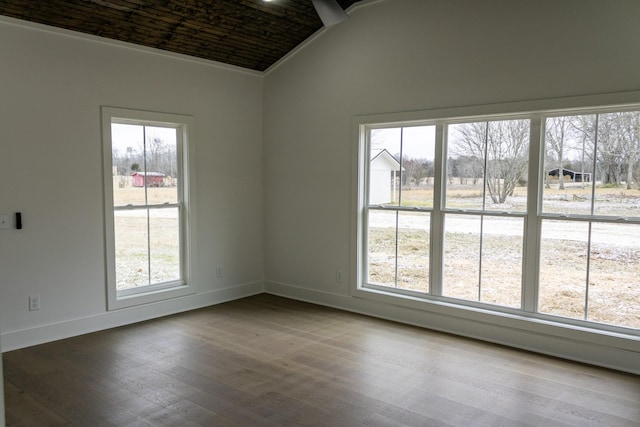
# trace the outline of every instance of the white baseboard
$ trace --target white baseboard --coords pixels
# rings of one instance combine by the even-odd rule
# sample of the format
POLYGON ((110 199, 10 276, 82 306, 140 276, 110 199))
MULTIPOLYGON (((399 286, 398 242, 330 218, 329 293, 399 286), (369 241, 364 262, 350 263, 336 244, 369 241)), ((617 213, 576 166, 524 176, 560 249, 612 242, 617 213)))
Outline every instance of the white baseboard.
POLYGON ((102 313, 92 316, 75 319, 2 334, 1 338, 2 352, 9 351, 107 329, 135 323, 182 312, 201 308, 246 297, 264 292, 264 283, 260 281, 230 287, 203 293, 199 293, 158 302, 102 313))
POLYGON ((487 313, 474 312, 466 315, 465 310, 439 307, 433 310, 411 308, 375 300, 322 292, 287 284, 268 281, 264 283, 266 293, 317 304, 366 315, 499 344, 561 358, 636 374, 640 374, 640 337, 617 336, 579 328, 566 327, 559 324, 541 323, 522 318, 507 319, 487 313))
POLYGON ((18 331, 8 332, 1 336, 2 351, 4 352, 143 321, 226 302, 265 292, 271 294, 394 321, 540 353, 636 374, 640 374, 640 338, 606 335, 559 325, 541 324, 524 320, 504 319, 488 314, 473 313, 470 317, 461 316, 459 311, 451 309, 448 314, 446 309, 430 310, 411 308, 374 300, 324 292, 282 283, 260 281, 131 308, 102 313, 94 316, 80 318, 18 331))

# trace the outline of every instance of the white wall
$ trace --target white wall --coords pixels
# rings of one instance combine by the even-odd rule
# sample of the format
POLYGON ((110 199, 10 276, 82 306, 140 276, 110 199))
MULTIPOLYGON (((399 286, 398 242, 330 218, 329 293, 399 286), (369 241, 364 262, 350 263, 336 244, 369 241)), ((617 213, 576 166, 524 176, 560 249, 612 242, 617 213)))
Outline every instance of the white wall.
MULTIPOLYGON (((640 89, 640 27, 637 23, 640 9, 639 1, 563 0, 517 1, 509 0, 383 0, 352 8, 350 20, 323 33, 266 74, 264 91, 265 213, 265 272, 267 291, 426 325, 425 316, 351 298, 349 286, 353 278, 352 246, 354 193, 352 183, 354 144, 352 118, 359 115, 457 107, 636 90, 640 89), (338 268, 345 274, 342 284, 335 281, 338 268)), ((506 338, 507 343, 539 348, 535 337, 521 344, 506 338)), ((454 332, 474 335, 462 326, 454 332)), ((568 350, 560 355, 579 358, 568 350)))
POLYGON ((4 350, 218 302, 262 290, 263 267, 262 226, 262 75, 252 72, 118 44, 100 42, 98 38, 74 37, 71 33, 0 18, 0 213, 23 212, 24 230, 0 230, 0 313, 4 350), (197 295, 150 306, 108 313, 106 309, 100 110, 101 105, 192 115, 195 119, 196 169, 197 248, 194 261, 193 281, 200 291, 197 295), (28 312, 28 295, 40 294, 41 311, 28 312), (223 266, 224 278, 216 279, 215 266, 223 266))
MULTIPOLYGON (((465 322, 440 313, 404 312, 389 305, 351 298, 352 215, 353 117, 359 115, 635 90, 640 89, 640 57, 638 52, 640 3, 635 0, 542 0, 534 2, 455 0, 365 0, 351 11, 351 20, 328 30, 265 75, 160 54, 88 38, 70 37, 67 32, 45 32, 35 25, 16 25, 17 21, 0 17, 0 213, 23 212, 24 230, 0 230, 0 321, 4 350, 209 304, 262 290, 263 273, 269 291, 419 324, 451 323, 464 333, 465 322), (103 105, 194 115, 196 122, 197 152, 197 250, 194 279, 201 292, 195 296, 113 313, 106 313, 99 107, 103 105), (43 308, 35 313, 27 310, 28 295, 38 293, 43 308), (225 277, 215 279, 215 266, 223 266, 225 277), (344 281, 336 282, 336 270, 342 270, 344 281)), ((514 326, 507 341, 520 346, 544 346, 545 336, 522 338, 514 326)), ((620 364, 615 359, 610 365, 624 365, 630 344, 621 344, 620 364)), ((476 322, 481 328, 504 332, 500 327, 476 322)), ((569 340, 557 338, 558 347, 569 340)))

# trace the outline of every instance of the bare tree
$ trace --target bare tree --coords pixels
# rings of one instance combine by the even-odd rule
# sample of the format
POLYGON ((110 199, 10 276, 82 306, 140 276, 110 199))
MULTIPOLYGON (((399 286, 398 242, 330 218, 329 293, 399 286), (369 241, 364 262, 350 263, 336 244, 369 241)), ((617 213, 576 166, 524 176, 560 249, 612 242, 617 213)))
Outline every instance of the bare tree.
POLYGON ((411 158, 405 158, 402 162, 402 169, 401 173, 403 185, 411 185, 412 183, 417 186, 420 184, 421 180, 427 177, 427 160, 423 159, 411 158))
POLYGON ((585 166, 590 172, 595 172, 593 169, 593 155, 596 137, 596 115, 582 115, 571 117, 570 121, 571 133, 576 137, 576 148, 580 153, 580 165, 582 180, 582 185, 584 188, 585 174, 585 166))
POLYGON ((152 172, 157 172, 172 176, 175 174, 176 164, 176 145, 166 141, 159 137, 152 135, 148 135, 145 146, 146 156, 146 163, 147 171, 152 172))
POLYGON ((610 184, 619 185, 626 180, 626 188, 631 189, 634 185, 640 182, 640 122, 640 112, 633 111, 631 112, 619 112, 594 115, 575 116, 570 119, 570 130, 576 142, 576 149, 582 152, 582 171, 584 176, 585 163, 592 171, 594 148, 597 142, 596 172, 600 175, 603 184, 610 184))
POLYGON ((513 195, 515 188, 527 170, 529 141, 529 120, 505 120, 501 121, 470 123, 456 126, 457 137, 452 151, 459 156, 478 159, 483 165, 486 187, 493 203, 500 204, 504 203, 508 197, 513 195))
POLYGON ((622 182, 623 169, 623 165, 626 164, 626 148, 621 136, 620 124, 621 120, 620 113, 608 113, 598 115, 597 141, 598 153, 598 165, 602 174, 602 184, 611 184, 618 185, 622 182))
POLYGON ((626 189, 631 189, 636 180, 638 173, 633 171, 638 168, 638 162, 640 154, 640 111, 622 113, 619 117, 620 124, 619 122, 620 137, 623 142, 626 149, 627 163, 627 168, 626 189))
POLYGON ((491 198, 494 203, 502 204, 506 201, 507 197, 512 196, 516 186, 526 171, 528 164, 529 132, 529 120, 510 120, 489 123, 489 137, 487 145, 487 165, 486 169, 487 183, 491 198))
POLYGON ((563 163, 565 147, 569 136, 570 128, 570 117, 551 117, 546 119, 545 128, 545 146, 546 154, 558 168, 559 189, 564 190, 564 174, 563 163))

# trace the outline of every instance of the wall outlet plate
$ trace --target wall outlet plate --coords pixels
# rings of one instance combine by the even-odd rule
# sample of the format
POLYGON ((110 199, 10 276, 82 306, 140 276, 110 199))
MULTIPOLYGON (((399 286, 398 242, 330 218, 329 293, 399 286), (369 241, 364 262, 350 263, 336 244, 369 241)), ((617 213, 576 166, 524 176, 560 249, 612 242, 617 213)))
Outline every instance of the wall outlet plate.
POLYGON ((34 295, 29 297, 29 311, 35 311, 40 310, 40 299, 39 295, 34 295))
POLYGON ((10 215, 8 214, 0 214, 0 230, 5 229, 9 229, 11 225, 10 222, 10 215))

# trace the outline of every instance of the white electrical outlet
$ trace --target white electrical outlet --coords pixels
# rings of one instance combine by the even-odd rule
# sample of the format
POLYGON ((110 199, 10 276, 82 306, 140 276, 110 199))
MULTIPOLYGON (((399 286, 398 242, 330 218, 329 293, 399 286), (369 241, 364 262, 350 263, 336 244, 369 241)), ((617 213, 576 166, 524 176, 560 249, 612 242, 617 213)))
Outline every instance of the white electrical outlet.
POLYGON ((7 214, 0 214, 0 230, 5 229, 9 229, 10 227, 10 216, 7 214))
POLYGON ((222 278, 223 276, 223 271, 222 267, 218 266, 217 268, 216 266, 216 277, 218 278, 222 278))
POLYGON ((34 295, 29 297, 29 310, 31 311, 35 311, 40 310, 40 299, 39 295, 34 295))
POLYGON ((341 270, 337 270, 336 273, 336 282, 341 283, 342 283, 343 279, 343 275, 341 270))

